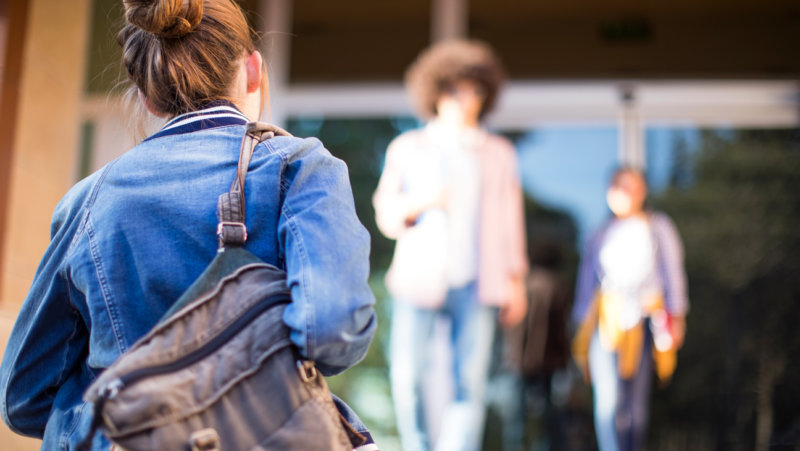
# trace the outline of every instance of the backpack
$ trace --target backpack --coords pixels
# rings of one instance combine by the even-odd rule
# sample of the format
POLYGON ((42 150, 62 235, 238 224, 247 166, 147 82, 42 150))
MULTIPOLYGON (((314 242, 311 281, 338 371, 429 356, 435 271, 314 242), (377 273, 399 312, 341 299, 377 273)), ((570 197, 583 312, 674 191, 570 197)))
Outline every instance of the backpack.
POLYGON ((91 430, 79 448, 90 449, 93 438, 98 429, 117 446, 129 450, 351 450, 367 440, 349 425, 338 412, 325 381, 312 362, 303 359, 289 339, 289 330, 282 320, 283 309, 291 300, 284 272, 260 259, 242 247, 246 240, 244 186, 250 159, 257 144, 276 135, 289 135, 284 131, 268 124, 252 122, 248 124, 241 146, 237 173, 230 190, 219 197, 217 214, 219 250, 212 262, 153 328, 99 376, 87 389, 83 400, 95 404, 91 430))

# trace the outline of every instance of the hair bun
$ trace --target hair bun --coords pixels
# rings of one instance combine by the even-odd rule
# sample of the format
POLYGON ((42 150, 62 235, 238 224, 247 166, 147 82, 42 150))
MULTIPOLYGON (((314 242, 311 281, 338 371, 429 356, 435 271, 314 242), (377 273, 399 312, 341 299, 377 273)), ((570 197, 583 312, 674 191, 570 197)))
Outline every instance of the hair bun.
POLYGON ((174 39, 182 37, 192 32, 202 19, 203 13, 203 0, 122 0, 125 8, 125 15, 127 22, 139 28, 160 38, 174 39))

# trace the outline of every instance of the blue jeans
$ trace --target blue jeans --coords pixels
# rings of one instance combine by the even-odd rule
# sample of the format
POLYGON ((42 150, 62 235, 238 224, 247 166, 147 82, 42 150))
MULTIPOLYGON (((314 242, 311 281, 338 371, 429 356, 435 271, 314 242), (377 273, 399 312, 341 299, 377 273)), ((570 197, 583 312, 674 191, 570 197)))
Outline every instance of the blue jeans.
POLYGON ((594 421, 598 444, 600 451, 632 451, 641 449, 645 437, 649 414, 649 399, 653 373, 653 362, 651 353, 652 339, 646 323, 642 357, 636 374, 627 381, 618 376, 617 356, 615 352, 605 349, 600 343, 597 331, 590 342, 589 355, 589 366, 594 397, 594 421))
POLYGON ((436 450, 478 450, 481 445, 485 415, 484 396, 496 319, 496 309, 478 304, 475 282, 448 291, 444 305, 438 310, 420 309, 406 302, 395 301, 393 314, 390 350, 390 373, 396 417, 404 451, 425 451, 430 449, 430 440, 425 417, 426 405, 423 393, 423 381, 428 369, 428 351, 436 317, 442 315, 450 321, 451 333, 449 343, 453 357, 452 380, 454 389, 453 400, 445 409, 436 450))

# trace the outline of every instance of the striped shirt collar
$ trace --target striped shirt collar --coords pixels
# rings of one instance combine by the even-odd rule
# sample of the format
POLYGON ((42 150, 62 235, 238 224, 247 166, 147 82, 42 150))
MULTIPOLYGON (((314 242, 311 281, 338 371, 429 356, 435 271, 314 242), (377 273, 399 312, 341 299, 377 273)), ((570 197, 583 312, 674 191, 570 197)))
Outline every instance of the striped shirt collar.
POLYGON ((242 113, 230 102, 223 100, 219 100, 210 103, 201 109, 180 115, 175 117, 168 122, 156 133, 145 139, 145 141, 166 136, 182 134, 208 129, 233 125, 246 125, 249 121, 247 117, 242 113))

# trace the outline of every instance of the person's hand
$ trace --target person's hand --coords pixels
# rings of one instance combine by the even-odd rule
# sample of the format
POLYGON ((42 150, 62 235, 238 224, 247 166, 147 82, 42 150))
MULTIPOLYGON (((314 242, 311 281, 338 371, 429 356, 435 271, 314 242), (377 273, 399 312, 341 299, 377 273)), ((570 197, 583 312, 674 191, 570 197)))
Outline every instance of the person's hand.
POLYGON ((524 280, 522 277, 512 277, 510 281, 510 298, 507 303, 500 308, 499 317, 499 321, 502 326, 506 328, 512 328, 521 322, 525 317, 528 307, 527 297, 525 289, 524 280))
POLYGON ((673 316, 670 321, 671 327, 670 331, 673 339, 673 345, 674 349, 680 349, 684 342, 686 325, 684 316, 673 316))
POLYGON ((447 201, 447 193, 445 189, 441 189, 432 194, 422 197, 418 197, 413 199, 410 207, 406 215, 405 224, 410 227, 415 224, 419 215, 428 210, 435 209, 441 209, 445 208, 447 201))

